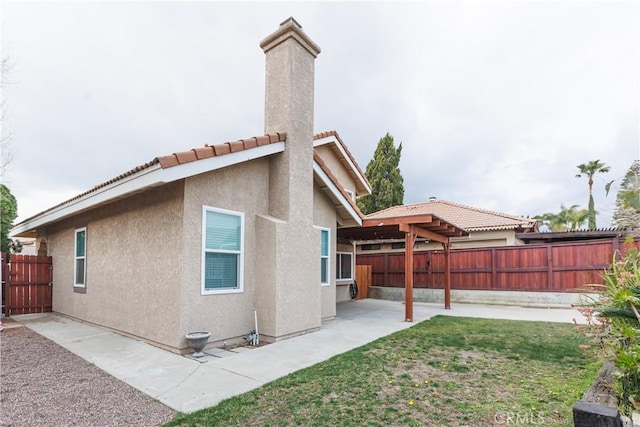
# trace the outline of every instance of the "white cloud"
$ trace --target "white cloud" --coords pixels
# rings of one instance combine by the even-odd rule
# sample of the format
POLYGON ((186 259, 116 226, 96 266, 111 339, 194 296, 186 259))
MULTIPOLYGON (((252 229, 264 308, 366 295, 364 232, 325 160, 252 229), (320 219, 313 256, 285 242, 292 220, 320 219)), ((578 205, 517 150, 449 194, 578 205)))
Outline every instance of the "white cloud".
POLYGON ((489 209, 524 215, 560 210, 560 203, 586 205, 586 183, 574 178, 577 164, 598 158, 612 166, 610 175, 596 178, 596 207, 601 213, 600 225, 608 225, 615 194, 604 199, 604 182, 623 176, 633 159, 640 157, 638 137, 640 61, 639 4, 635 2, 461 2, 359 3, 91 2, 3 3, 3 51, 15 64, 7 92, 8 120, 3 125, 14 134, 15 161, 7 179, 18 201, 22 219, 154 157, 200 145, 252 136, 263 132, 264 59, 258 43, 292 14, 323 50, 316 62, 316 130, 337 129, 363 168, 372 156, 377 141, 388 131, 404 145, 401 169, 405 178, 406 202, 420 202, 432 196, 489 209), (55 191, 60 201, 38 196, 55 191))

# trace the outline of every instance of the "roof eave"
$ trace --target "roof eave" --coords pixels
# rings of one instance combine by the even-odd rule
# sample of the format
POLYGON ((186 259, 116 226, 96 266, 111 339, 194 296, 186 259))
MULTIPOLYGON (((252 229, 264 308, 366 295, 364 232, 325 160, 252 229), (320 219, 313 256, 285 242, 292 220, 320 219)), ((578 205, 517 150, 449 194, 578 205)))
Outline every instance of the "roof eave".
POLYGON ((362 226, 362 219, 349 201, 338 187, 334 183, 318 163, 314 159, 313 168, 314 173, 326 187, 328 189, 332 199, 333 199, 347 212, 349 216, 358 226, 362 226))
POLYGON ((315 147, 329 143, 334 143, 343 156, 349 167, 353 171, 356 176, 359 183, 364 191, 360 191, 355 195, 359 196, 369 195, 373 192, 370 184, 365 176, 361 173, 359 168, 355 164, 350 155, 346 152, 342 143, 338 139, 335 135, 331 134, 323 138, 315 139, 313 143, 314 147, 315 147))
POLYGON ((152 187, 161 183, 160 178, 160 174, 162 170, 160 165, 156 164, 135 174, 90 192, 84 196, 72 199, 56 207, 43 212, 18 224, 10 230, 10 235, 13 237, 31 236, 36 229, 58 221, 76 214, 104 204, 121 197, 136 192, 152 187))
POLYGON ((278 142, 254 148, 205 159, 195 162, 186 163, 163 169, 159 163, 136 173, 90 192, 83 196, 69 200, 55 208, 43 212, 16 225, 10 232, 11 237, 32 236, 34 231, 39 228, 87 210, 103 205, 134 193, 196 175, 277 153, 283 152, 285 148, 285 142, 278 142))

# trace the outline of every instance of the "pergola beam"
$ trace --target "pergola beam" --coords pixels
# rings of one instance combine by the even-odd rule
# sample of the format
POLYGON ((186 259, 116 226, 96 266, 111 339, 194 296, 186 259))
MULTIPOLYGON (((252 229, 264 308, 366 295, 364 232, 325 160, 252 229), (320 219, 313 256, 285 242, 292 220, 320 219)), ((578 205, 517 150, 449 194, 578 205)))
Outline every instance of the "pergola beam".
POLYGON ((442 243, 449 242, 447 237, 430 231, 417 226, 404 223, 405 224, 399 224, 399 230, 406 233, 410 233, 423 238, 442 243))
POLYGON ((363 220, 363 226, 366 227, 384 226, 393 225, 401 225, 423 223, 430 223, 434 220, 432 215, 416 215, 418 216, 400 217, 389 218, 375 219, 367 219, 363 220))

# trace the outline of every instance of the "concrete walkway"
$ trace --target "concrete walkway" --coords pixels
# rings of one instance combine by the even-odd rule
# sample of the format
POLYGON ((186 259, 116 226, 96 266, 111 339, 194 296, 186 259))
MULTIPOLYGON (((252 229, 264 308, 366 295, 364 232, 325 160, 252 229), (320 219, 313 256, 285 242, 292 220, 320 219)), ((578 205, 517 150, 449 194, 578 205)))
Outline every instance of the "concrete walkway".
POLYGON ((169 352, 103 328, 76 321, 53 313, 13 316, 12 318, 74 353, 114 376, 178 411, 191 412, 214 405, 227 398, 249 391, 290 373, 312 365, 437 315, 560 322, 570 322, 581 317, 575 309, 545 309, 457 304, 450 310, 444 310, 441 305, 420 303, 414 303, 414 323, 403 322, 404 305, 398 302, 368 299, 338 304, 337 318, 324 323, 319 331, 253 349, 241 348, 234 351, 213 350, 201 361, 169 352))

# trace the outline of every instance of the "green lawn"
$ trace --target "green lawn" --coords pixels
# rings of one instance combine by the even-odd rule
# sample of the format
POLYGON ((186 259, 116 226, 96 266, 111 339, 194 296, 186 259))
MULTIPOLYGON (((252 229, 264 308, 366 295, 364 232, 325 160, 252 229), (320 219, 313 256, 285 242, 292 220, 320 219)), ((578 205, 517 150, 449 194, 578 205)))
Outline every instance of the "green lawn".
POLYGON ((246 394, 223 401, 219 405, 190 414, 180 414, 166 426, 278 426, 293 425, 316 426, 378 426, 397 425, 438 426, 442 425, 461 426, 523 425, 572 426, 572 406, 581 397, 597 374, 600 364, 584 356, 578 345, 586 341, 571 324, 478 319, 439 316, 275 381, 246 394))

